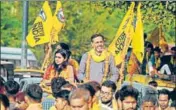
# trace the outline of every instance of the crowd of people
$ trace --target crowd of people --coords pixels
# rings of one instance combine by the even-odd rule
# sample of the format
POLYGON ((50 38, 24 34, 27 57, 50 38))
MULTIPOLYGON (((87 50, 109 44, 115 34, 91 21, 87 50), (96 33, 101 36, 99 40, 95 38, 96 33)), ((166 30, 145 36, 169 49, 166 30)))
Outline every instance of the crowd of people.
MULTIPOLYGON (((153 45, 151 42, 147 41, 145 41, 145 54, 143 62, 141 65, 142 72, 140 73, 145 74, 147 74, 151 76, 152 77, 158 77, 164 79, 170 79, 172 75, 176 75, 176 46, 174 46, 170 48, 169 46, 166 42, 164 43, 159 43, 159 45, 157 46, 153 45)), ((145 40, 147 37, 146 33, 144 36, 145 40)))
POLYGON ((109 80, 104 81, 101 85, 97 81, 92 81, 85 83, 76 85, 76 86, 67 81, 62 77, 56 77, 51 80, 51 88, 52 94, 46 94, 38 84, 29 84, 25 91, 19 91, 20 86, 16 81, 10 80, 4 82, 1 80, 0 84, 1 88, 0 99, 0 106, 1 110, 175 110, 176 104, 176 88, 172 91, 166 90, 168 89, 157 90, 157 83, 154 81, 149 82, 149 86, 145 88, 145 94, 141 97, 139 96, 140 92, 135 88, 131 85, 123 85, 120 90, 117 90, 116 84, 113 81, 109 80))
MULTIPOLYGON (((40 84, 29 84, 25 91, 19 91, 20 87, 18 83, 12 80, 9 80, 5 82, 1 78, 0 87, 1 85, 0 92, 1 92, 0 96, 1 110, 7 110, 5 109, 16 110, 135 110, 139 109, 144 110, 175 110, 176 102, 175 94, 176 88, 171 92, 166 89, 163 89, 159 91, 157 89, 157 82, 151 81, 147 87, 145 93, 142 97, 138 95, 141 93, 136 88, 131 85, 125 85, 117 88, 117 84, 119 77, 119 67, 115 63, 114 56, 106 49, 105 44, 105 39, 103 35, 99 34, 95 34, 91 36, 91 41, 92 49, 84 54, 83 55, 79 64, 78 62, 71 57, 71 52, 68 45, 64 43, 60 43, 57 47, 54 52, 54 58, 51 58, 52 63, 47 67, 42 80, 40 84)), ((170 78, 174 73, 176 65, 176 47, 172 47, 170 52, 168 45, 164 44, 160 47, 153 46, 151 42, 145 41, 145 50, 143 63, 140 66, 142 70, 140 74, 146 74, 150 75, 154 80, 156 77, 163 78, 170 78)))

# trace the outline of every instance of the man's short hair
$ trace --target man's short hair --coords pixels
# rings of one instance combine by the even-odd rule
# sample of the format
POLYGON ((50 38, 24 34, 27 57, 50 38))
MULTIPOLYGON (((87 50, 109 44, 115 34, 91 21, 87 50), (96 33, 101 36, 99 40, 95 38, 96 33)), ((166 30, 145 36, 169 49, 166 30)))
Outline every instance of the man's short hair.
POLYGON ((93 87, 96 92, 100 90, 101 90, 101 86, 98 82, 94 81, 91 81, 87 83, 89 84, 93 87))
POLYGON ((134 98, 135 98, 136 102, 139 94, 139 93, 137 89, 129 85, 125 85, 127 86, 123 86, 120 91, 119 96, 120 100, 123 101, 126 97, 130 96, 134 98))
POLYGON ((175 46, 171 48, 172 51, 176 51, 176 46, 175 46))
POLYGON ((96 33, 98 34, 93 34, 91 37, 91 42, 93 42, 93 39, 98 37, 102 37, 103 41, 105 40, 104 36, 102 34, 96 33))
POLYGON ((78 88, 82 88, 87 90, 91 93, 90 94, 92 98, 94 96, 96 92, 92 86, 90 84, 86 83, 85 84, 79 85, 78 88))
POLYGON ((64 99, 68 102, 70 101, 68 100, 69 98, 70 91, 66 90, 63 90, 59 91, 59 92, 55 94, 55 98, 60 98, 64 99))
POLYGON ((69 101, 71 101, 73 99, 79 99, 83 98, 85 102, 88 102, 91 96, 90 97, 90 92, 87 90, 83 88, 76 88, 75 90, 71 91, 70 95, 69 96, 69 101))
POLYGON ((170 91, 166 89, 161 89, 163 90, 159 90, 158 93, 158 97, 162 94, 164 95, 168 95, 168 101, 170 98, 170 94, 169 96, 170 92, 170 91))
POLYGON ((147 48, 151 48, 152 51, 153 49, 153 44, 151 43, 147 43, 149 44, 145 47, 147 48))
POLYGON ((155 47, 154 49, 154 53, 156 50, 156 52, 161 53, 161 49, 159 47, 155 47))
POLYGON ((31 84, 27 86, 26 91, 26 95, 35 101, 40 102, 41 102, 42 97, 43 93, 43 91, 39 85, 35 84, 31 84))
POLYGON ((156 81, 150 81, 148 84, 154 87, 157 87, 158 85, 156 81))
MULTIPOLYGON (((10 106, 9 100, 6 95, 2 94, 0 94, 0 105, 2 101, 2 103, 6 109, 7 108, 10 106)), ((1 108, 1 104, 0 106, 1 108)))
POLYGON ((54 95, 60 91, 62 86, 67 83, 69 83, 62 77, 56 77, 58 78, 53 78, 51 82, 51 87, 54 98, 56 96, 54 95))
POLYGON ((16 95, 18 93, 20 86, 19 85, 16 81, 12 80, 7 80, 9 81, 5 82, 5 88, 7 95, 16 95))
POLYGON ((115 92, 117 87, 116 86, 116 85, 113 81, 109 80, 105 81, 102 83, 102 86, 104 86, 112 89, 112 92, 115 92))
POLYGON ((154 106, 155 105, 157 104, 157 101, 156 97, 155 97, 152 95, 145 95, 142 100, 142 104, 145 102, 152 102, 154 106))

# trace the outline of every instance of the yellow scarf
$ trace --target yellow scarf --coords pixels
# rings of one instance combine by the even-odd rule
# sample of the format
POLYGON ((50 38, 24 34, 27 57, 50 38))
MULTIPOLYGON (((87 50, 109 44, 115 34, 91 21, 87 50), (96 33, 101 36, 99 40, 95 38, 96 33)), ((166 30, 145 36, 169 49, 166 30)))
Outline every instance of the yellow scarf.
POLYGON ((100 56, 96 55, 96 53, 94 49, 90 50, 89 52, 92 58, 95 62, 101 62, 105 60, 108 55, 109 57, 110 53, 106 50, 104 50, 101 54, 100 56))

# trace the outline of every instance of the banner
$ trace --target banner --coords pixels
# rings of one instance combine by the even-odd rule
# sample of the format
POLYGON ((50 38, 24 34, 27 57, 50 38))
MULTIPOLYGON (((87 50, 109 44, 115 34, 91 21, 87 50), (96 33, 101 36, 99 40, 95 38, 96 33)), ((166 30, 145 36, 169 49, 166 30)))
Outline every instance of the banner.
POLYGON ((57 42, 58 42, 59 39, 58 34, 64 26, 65 24, 65 18, 63 12, 62 5, 60 1, 57 1, 56 11, 55 12, 53 18, 53 23, 51 31, 51 39, 50 40, 51 44, 53 44, 57 42))
POLYGON ((140 63, 142 63, 144 55, 144 36, 143 29, 142 18, 140 9, 141 5, 141 3, 139 3, 137 9, 137 18, 135 32, 134 36, 132 40, 132 44, 131 44, 133 49, 133 53, 134 53, 140 63))
POLYGON ((50 36, 49 38, 51 31, 52 26, 53 22, 52 24, 52 19, 53 19, 50 7, 48 1, 45 1, 43 6, 40 12, 33 25, 32 28, 29 33, 27 37, 26 38, 27 42, 29 46, 34 47, 34 46, 46 43, 50 41, 50 36))
POLYGON ((154 46, 159 46, 159 28, 157 26, 151 33, 151 34, 147 39, 147 41, 151 42, 154 46))
MULTIPOLYGON (((116 65, 119 65, 122 61, 123 60, 122 57, 125 57, 123 55, 127 54, 121 51, 125 51, 124 48, 125 45, 124 46, 126 39, 127 41, 126 33, 128 33, 130 29, 133 21, 133 16, 134 12, 133 14, 134 5, 135 5, 133 1, 132 3, 129 8, 129 9, 126 14, 122 21, 118 30, 114 39, 110 45, 109 45, 108 49, 115 57, 115 61, 116 65)), ((128 45, 129 47, 129 45, 127 42, 126 45, 128 45)))
POLYGON ((165 38, 164 33, 162 29, 162 25, 160 25, 159 32, 159 39, 160 37, 159 42, 159 46, 161 46, 165 44, 168 44, 165 38))

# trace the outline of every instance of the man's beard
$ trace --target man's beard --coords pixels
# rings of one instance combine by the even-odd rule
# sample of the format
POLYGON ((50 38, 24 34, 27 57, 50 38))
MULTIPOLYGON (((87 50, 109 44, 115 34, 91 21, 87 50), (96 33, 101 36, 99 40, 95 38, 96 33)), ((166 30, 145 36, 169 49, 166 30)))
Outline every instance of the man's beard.
POLYGON ((107 100, 109 101, 105 101, 103 102, 102 100, 102 103, 106 105, 107 104, 108 104, 113 100, 107 100))

